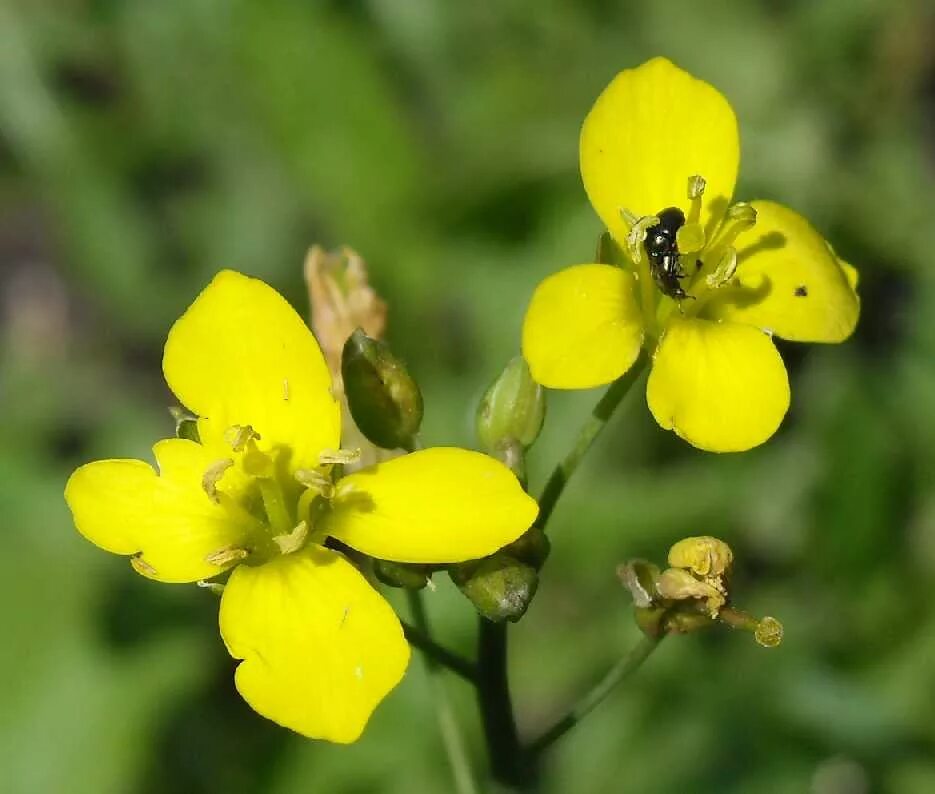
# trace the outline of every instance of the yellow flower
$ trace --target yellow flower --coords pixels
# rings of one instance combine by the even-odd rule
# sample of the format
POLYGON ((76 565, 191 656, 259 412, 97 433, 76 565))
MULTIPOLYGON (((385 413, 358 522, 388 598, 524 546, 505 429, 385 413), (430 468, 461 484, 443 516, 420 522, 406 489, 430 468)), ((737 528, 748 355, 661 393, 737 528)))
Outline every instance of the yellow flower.
POLYGON ((485 556, 518 538, 532 523, 538 508, 506 467, 481 453, 451 448, 431 448, 367 468, 333 482, 333 463, 340 461, 340 409, 331 392, 328 368, 313 336, 285 299, 264 283, 227 270, 216 277, 169 332, 162 364, 167 382, 181 403, 197 414, 200 442, 179 438, 161 440, 153 447, 159 473, 141 460, 100 460, 80 467, 71 477, 64 492, 79 532, 102 549, 129 556, 139 574, 164 582, 196 582, 232 570, 221 595, 219 629, 229 652, 241 661, 235 675, 237 690, 258 713, 304 735, 344 743, 357 739, 376 705, 401 680, 410 651, 393 610, 341 553, 323 544, 330 537, 368 555, 394 561, 424 563, 456 562, 485 556))
POLYGON ((580 144, 581 174, 590 201, 625 256, 623 267, 588 263, 566 269, 542 281, 534 293, 523 327, 523 352, 537 381, 550 388, 581 389, 608 383, 628 371, 644 346, 653 358, 646 396, 656 421, 699 448, 718 452, 746 450, 763 442, 776 431, 789 406, 789 381, 771 335, 794 341, 841 342, 851 334, 859 313, 856 270, 842 260, 802 216, 769 200, 731 204, 739 162, 739 137, 733 109, 717 90, 659 57, 635 69, 622 71, 603 92, 583 123, 580 144))

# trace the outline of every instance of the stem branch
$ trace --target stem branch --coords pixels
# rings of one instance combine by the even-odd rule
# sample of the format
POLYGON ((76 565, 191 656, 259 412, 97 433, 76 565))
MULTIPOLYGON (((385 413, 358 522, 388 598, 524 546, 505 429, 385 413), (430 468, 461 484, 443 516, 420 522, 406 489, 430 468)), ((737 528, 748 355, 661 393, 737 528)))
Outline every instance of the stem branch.
MULTIPOLYGON (((419 646, 423 653, 424 662, 432 693, 443 743, 448 757, 457 794, 478 794, 479 790, 476 784, 466 746, 441 675, 441 663, 438 657, 425 647, 419 646)), ((411 613, 417 629, 434 649, 444 650, 431 641, 428 619, 421 592, 408 589, 407 593, 411 613)))
POLYGON ((600 681, 574 705, 572 709, 528 745, 527 753, 530 758, 534 758, 541 753, 575 726, 589 713, 605 699, 616 686, 633 674, 652 653, 663 637, 654 638, 644 635, 640 641, 608 671, 600 681))
MULTIPOLYGON (((430 636, 423 626, 409 624, 405 621, 401 621, 405 637, 410 644, 438 664, 448 669, 471 683, 476 683, 478 675, 476 665, 472 662, 432 640, 430 636)), ((416 612, 413 608, 413 619, 417 618, 416 612)), ((412 601, 410 596, 410 606, 412 601)))
POLYGON ((643 371, 647 362, 646 354, 642 354, 630 369, 610 385, 593 410, 591 415, 579 431, 575 444, 553 471, 539 499, 540 510, 534 526, 544 529, 570 478, 621 402, 643 371))

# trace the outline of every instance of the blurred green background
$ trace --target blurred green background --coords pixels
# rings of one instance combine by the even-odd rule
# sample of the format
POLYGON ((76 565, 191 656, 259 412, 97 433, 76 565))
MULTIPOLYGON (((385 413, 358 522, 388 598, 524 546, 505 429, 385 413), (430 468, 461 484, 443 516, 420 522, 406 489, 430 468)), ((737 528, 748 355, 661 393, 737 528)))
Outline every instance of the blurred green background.
MULTIPOLYGON (((191 586, 157 586, 79 538, 62 503, 62 485, 73 466, 96 457, 147 456, 152 441, 172 432, 159 364, 165 331, 217 269, 228 266, 267 279, 306 311, 300 264, 310 243, 351 244, 368 259, 375 284, 391 305, 389 339, 424 385, 427 443, 473 443, 470 414, 485 385, 517 350, 522 312, 536 281, 565 265, 590 260, 599 229, 577 175, 577 133, 584 114, 615 72, 661 53, 720 87, 738 110, 743 144, 739 198, 775 198, 804 212, 861 273, 862 319, 854 339, 839 347, 782 345, 793 379, 793 407, 780 433, 763 448, 737 457, 701 454, 655 426, 639 393, 631 396, 567 493, 552 522, 554 548, 538 598, 513 635, 511 663, 523 731, 540 729, 636 640, 629 604, 613 573, 631 555, 661 559, 671 541, 688 534, 715 533, 731 541, 738 559, 735 593, 740 606, 784 620, 787 640, 772 653, 725 629, 668 641, 634 679, 580 726, 548 759, 545 792, 781 792, 926 794, 935 790, 935 323, 933 180, 935 163, 935 10, 926 0, 802 0, 624 3, 601 0, 453 3, 437 0, 314 2, 219 0, 0 0, 0 422, 0 789, 6 794, 162 792, 445 792, 451 785, 422 668, 417 659, 356 746, 310 743, 255 716, 234 694, 230 661, 216 633, 216 598, 191 586)), ((531 462, 534 491, 567 445, 597 394, 552 394, 548 424, 531 462)), ((470 653, 474 616, 449 583, 427 596, 434 621, 446 641, 470 653)), ((451 680, 478 762, 481 744, 470 691, 451 680)))

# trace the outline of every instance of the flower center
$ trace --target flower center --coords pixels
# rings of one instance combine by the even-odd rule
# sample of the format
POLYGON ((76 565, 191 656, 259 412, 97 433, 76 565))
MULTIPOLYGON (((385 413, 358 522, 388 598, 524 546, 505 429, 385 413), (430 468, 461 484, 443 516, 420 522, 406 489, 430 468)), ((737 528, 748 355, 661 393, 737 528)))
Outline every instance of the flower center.
POLYGON ((701 175, 692 175, 687 181, 688 214, 678 207, 668 207, 651 216, 638 216, 626 209, 621 209, 621 214, 629 229, 625 243, 625 250, 634 264, 640 285, 640 300, 647 328, 654 337, 674 309, 687 316, 696 315, 714 292, 733 281, 737 266, 737 253, 733 244, 737 236, 755 225, 756 212, 750 205, 743 203, 731 205, 717 225, 707 233, 701 222, 701 216, 706 182, 701 175))
POLYGON ((237 547, 224 547, 208 555, 207 561, 224 568, 232 562, 243 561, 249 564, 263 564, 278 555, 295 553, 311 542, 324 542, 324 537, 315 529, 317 517, 326 509, 334 493, 332 470, 334 464, 351 462, 359 453, 343 451, 323 451, 319 457, 319 467, 293 470, 288 465, 291 452, 288 447, 272 445, 262 446, 261 436, 250 426, 234 425, 225 432, 224 439, 230 448, 231 454, 208 467, 202 478, 202 486, 207 496, 226 511, 233 521, 250 523, 258 527, 245 545, 237 547))

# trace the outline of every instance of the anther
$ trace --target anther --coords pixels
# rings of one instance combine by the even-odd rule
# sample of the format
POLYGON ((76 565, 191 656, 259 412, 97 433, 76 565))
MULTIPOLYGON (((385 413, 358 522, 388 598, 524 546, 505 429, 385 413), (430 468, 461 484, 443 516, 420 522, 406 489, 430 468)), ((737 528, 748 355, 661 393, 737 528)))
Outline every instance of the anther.
POLYGON ((216 503, 221 503, 217 489, 217 485, 227 470, 234 465, 233 459, 223 459, 211 464, 202 476, 202 488, 211 500, 216 503))
POLYGON ((233 425, 225 431, 224 436, 225 441, 230 445, 234 452, 241 452, 250 440, 258 440, 262 437, 253 429, 251 425, 233 425))
POLYGON ((205 561, 213 565, 220 567, 226 566, 229 563, 245 559, 249 554, 248 550, 237 547, 228 546, 211 553, 205 557, 205 561))
POLYGON ((738 258, 736 250, 733 246, 729 246, 721 257, 713 273, 705 277, 705 282, 708 287, 713 288, 718 288, 729 282, 733 278, 736 273, 738 262, 738 258))
POLYGON ((276 535, 272 538, 283 555, 292 553, 300 549, 304 544, 308 535, 308 523, 303 519, 289 534, 276 535))
POLYGON ((297 469, 294 474, 294 478, 302 485, 317 492, 324 498, 330 500, 334 494, 334 485, 331 480, 316 469, 297 469))
POLYGON ((130 556, 130 563, 134 570, 142 575, 150 577, 156 577, 158 574, 155 568, 145 561, 142 556, 142 552, 130 556))
POLYGON ((323 450, 319 455, 319 461, 322 465, 337 464, 347 464, 357 462, 361 456, 360 448, 352 450, 345 450, 341 449, 335 450, 323 450))
POLYGON ((198 580, 195 585, 217 595, 221 595, 223 593, 225 585, 221 583, 204 580, 198 580))
MULTIPOLYGON (((626 244, 627 251, 634 264, 639 265, 642 260, 642 253, 643 243, 646 238, 648 230, 660 222, 658 216, 645 216, 633 221, 630 225, 630 229, 627 235, 626 244)), ((635 217, 629 211, 621 210, 624 219, 635 217)))

